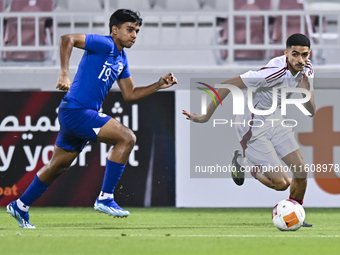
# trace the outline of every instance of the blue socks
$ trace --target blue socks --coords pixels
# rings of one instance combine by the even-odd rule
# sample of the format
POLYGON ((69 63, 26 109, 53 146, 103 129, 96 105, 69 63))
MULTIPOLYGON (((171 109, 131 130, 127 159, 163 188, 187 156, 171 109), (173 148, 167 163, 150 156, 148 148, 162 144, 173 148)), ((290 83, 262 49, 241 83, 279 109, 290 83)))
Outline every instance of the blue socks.
POLYGON ((48 189, 49 185, 47 184, 46 184, 39 179, 37 175, 35 175, 35 177, 33 181, 20 198, 20 199, 24 205, 29 206, 36 200, 48 189))
MULTIPOLYGON (((99 199, 113 198, 113 192, 115 187, 120 179, 120 178, 123 173, 125 166, 124 164, 121 164, 107 160, 103 183, 101 191, 101 196, 99 196, 99 199)), ((36 200, 48 189, 49 185, 44 183, 39 179, 36 174, 33 181, 20 198, 18 202, 19 209, 26 211, 30 207, 32 203, 36 200)))
POLYGON ((123 173, 125 166, 124 164, 121 164, 107 160, 106 166, 103 183, 101 190, 101 194, 98 199, 106 199, 109 194, 111 199, 115 187, 120 179, 120 178, 123 173))

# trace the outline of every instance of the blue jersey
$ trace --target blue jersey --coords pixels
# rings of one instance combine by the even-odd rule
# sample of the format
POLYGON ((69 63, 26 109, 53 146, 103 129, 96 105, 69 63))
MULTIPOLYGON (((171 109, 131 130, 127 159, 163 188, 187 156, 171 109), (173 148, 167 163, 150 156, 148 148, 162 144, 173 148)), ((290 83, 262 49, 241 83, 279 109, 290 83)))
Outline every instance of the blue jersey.
POLYGON ((111 36, 105 36, 89 34, 86 34, 85 52, 79 64, 77 72, 69 91, 60 104, 60 108, 81 108, 92 109, 98 111, 101 107, 104 99, 107 94, 116 80, 130 77, 127 58, 124 49, 120 53, 111 36))

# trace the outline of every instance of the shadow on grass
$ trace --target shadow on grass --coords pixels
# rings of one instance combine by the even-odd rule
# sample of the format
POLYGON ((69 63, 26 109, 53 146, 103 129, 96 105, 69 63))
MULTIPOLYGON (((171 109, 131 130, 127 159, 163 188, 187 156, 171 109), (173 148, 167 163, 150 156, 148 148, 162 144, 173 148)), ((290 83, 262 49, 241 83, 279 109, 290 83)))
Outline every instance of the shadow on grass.
POLYGON ((97 229, 100 230, 159 230, 182 229, 215 229, 248 228, 257 228, 255 229, 264 228, 272 228, 274 224, 268 223, 238 223, 226 224, 203 226, 161 226, 155 227, 151 226, 139 227, 133 227, 129 226, 123 227, 111 226, 113 227, 105 226, 98 226, 98 224, 86 224, 86 226, 78 224, 60 223, 56 224, 44 224, 44 227, 62 228, 66 229, 85 230, 97 229))

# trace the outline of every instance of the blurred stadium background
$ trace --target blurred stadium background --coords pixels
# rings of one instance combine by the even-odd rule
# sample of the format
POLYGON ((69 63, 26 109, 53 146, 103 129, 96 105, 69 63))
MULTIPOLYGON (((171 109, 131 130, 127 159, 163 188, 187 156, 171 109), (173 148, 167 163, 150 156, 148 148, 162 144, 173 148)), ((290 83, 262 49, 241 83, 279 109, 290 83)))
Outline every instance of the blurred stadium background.
MULTIPOLYGON (((190 79, 202 80, 214 78, 218 83, 251 69, 256 70, 267 63, 270 58, 282 54, 287 36, 299 32, 307 34, 312 42, 312 61, 314 66, 317 113, 314 119, 306 119, 296 129, 296 136, 308 164, 340 164, 340 107, 339 103, 340 39, 340 0, 115 0, 0 0, 0 52, 0 100, 1 104, 0 123, 0 207, 17 198, 26 189, 38 169, 50 159, 59 124, 55 122, 58 104, 65 93, 54 90, 59 72, 58 44, 60 35, 70 33, 93 33, 108 35, 108 18, 117 8, 129 8, 140 11, 143 22, 136 44, 127 51, 131 74, 137 87, 150 84, 166 73, 172 71, 177 76, 179 83, 168 91, 158 93, 133 105, 125 104, 115 84, 103 106, 103 111, 113 116, 136 133, 138 140, 115 195, 120 206, 234 207, 272 207, 278 201, 288 197, 288 191, 280 192, 271 191, 249 178, 242 188, 236 187, 230 178, 190 178, 190 124, 181 113, 183 108, 199 112, 200 108, 190 109, 190 79)), ((55 206, 91 206, 100 189, 108 147, 98 144, 89 144, 69 172, 59 179, 34 205, 55 206)), ((340 174, 334 171, 325 179, 311 172, 305 202, 305 207, 340 207, 340 174)), ((229 152, 239 147, 234 130, 221 128, 216 131, 221 133, 221 157, 225 157, 225 165, 230 164, 229 152)), ((72 80, 83 51, 74 48, 70 62, 70 79, 72 80)), ((207 149, 202 141, 202 156, 207 149)), ((213 139, 207 132, 205 139, 213 139)), ((301 118, 296 113, 292 113, 294 118, 301 118)))

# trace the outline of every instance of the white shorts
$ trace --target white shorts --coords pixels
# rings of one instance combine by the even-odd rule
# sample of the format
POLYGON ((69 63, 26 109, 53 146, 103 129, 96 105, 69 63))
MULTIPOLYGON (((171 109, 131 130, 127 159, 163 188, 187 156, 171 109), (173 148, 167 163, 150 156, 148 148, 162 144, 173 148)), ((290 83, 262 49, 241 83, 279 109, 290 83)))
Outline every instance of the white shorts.
POLYGON ((282 165, 280 159, 286 156, 290 153, 300 148, 299 147, 294 136, 294 131, 290 128, 278 126, 269 130, 265 134, 258 138, 254 137, 249 141, 247 142, 247 146, 245 150, 245 155, 252 165, 267 166, 264 169, 274 168, 278 166, 282 165))

